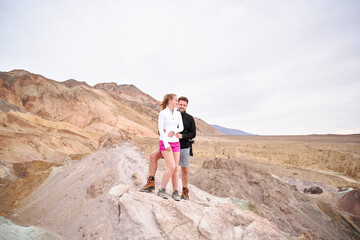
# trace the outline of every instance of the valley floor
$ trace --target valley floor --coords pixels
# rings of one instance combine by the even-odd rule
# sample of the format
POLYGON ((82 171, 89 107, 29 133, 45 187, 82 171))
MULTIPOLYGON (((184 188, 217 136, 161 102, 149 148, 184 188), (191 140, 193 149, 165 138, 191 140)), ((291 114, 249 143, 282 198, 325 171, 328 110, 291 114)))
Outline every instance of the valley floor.
MULTIPOLYGON (((200 136, 195 138, 194 151, 194 157, 190 157, 190 173, 194 174, 202 165, 204 160, 217 158, 232 159, 255 166, 263 171, 280 177, 289 178, 295 178, 299 179, 325 183, 335 187, 349 187, 360 188, 360 135, 307 135, 305 136, 200 136)), ((157 148, 158 139, 144 138, 135 138, 133 140, 140 149, 145 153, 145 157, 148 159, 151 152, 157 148)), ((165 166, 163 160, 159 160, 159 166, 165 166)))

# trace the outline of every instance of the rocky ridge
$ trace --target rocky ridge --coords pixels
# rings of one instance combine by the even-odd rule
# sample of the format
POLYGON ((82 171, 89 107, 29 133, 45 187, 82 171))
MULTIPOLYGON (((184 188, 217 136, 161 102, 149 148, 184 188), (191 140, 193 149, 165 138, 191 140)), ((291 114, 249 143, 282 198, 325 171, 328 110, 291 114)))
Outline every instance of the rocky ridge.
MULTIPOLYGON (((110 141, 97 152, 89 155, 78 161, 73 161, 59 168, 54 168, 51 176, 47 182, 26 200, 23 206, 14 213, 13 217, 23 226, 35 226, 40 229, 46 229, 48 234, 55 238, 66 239, 73 238, 84 239, 287 239, 290 235, 281 231, 271 222, 248 209, 250 205, 246 201, 234 198, 222 198, 216 197, 191 185, 190 201, 175 202, 171 197, 167 200, 160 198, 154 193, 144 193, 139 191, 139 187, 144 183, 148 164, 143 155, 134 145, 128 142, 117 144, 110 141)), ((164 169, 160 169, 156 176, 158 187, 164 169)), ((172 192, 171 183, 166 190, 172 192)))
MULTIPOLYGON (((156 191, 152 193, 143 193, 138 190, 146 180, 148 163, 141 151, 130 142, 123 140, 123 136, 115 134, 104 140, 99 150, 77 161, 70 161, 59 167, 53 167, 49 179, 27 198, 23 203, 10 217, 21 226, 4 218, 0 219, 0 232, 5 239, 21 239, 22 236, 31 234, 37 236, 44 234, 50 239, 221 239, 355 239, 360 236, 341 218, 335 218, 330 214, 337 214, 354 223, 353 227, 358 228, 354 219, 341 212, 326 212, 335 205, 351 214, 357 214, 346 207, 353 205, 353 191, 343 194, 334 193, 332 188, 324 189, 332 201, 328 202, 321 198, 314 197, 298 191, 291 185, 251 166, 230 160, 216 159, 206 161, 201 169, 191 178, 190 191, 190 201, 175 202, 170 195, 168 200, 160 198, 155 194, 159 186, 164 168, 160 168, 156 174, 156 191)), ((167 188, 168 195, 172 193, 172 187, 170 182, 167 188)))

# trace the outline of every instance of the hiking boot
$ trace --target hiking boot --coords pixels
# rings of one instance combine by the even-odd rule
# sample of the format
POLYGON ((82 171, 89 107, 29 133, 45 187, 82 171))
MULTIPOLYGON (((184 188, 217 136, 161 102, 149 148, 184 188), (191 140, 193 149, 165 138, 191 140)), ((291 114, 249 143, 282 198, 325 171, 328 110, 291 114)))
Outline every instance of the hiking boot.
POLYGON ((146 184, 139 190, 142 192, 150 192, 155 189, 155 179, 154 181, 153 177, 149 177, 146 184))
POLYGON ((172 198, 176 201, 180 201, 180 196, 178 190, 175 190, 172 195, 172 198))
POLYGON ((183 187, 181 198, 182 199, 189 200, 189 189, 187 187, 183 187))
POLYGON ((166 193, 166 189, 164 187, 163 189, 159 189, 158 193, 158 197, 159 196, 165 199, 168 199, 168 197, 166 193))

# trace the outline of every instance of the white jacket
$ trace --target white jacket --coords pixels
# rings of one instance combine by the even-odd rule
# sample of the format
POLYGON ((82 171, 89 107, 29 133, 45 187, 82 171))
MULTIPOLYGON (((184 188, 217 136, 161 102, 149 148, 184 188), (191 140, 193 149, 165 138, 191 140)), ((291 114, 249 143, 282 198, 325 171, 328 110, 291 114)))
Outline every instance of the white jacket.
POLYGON ((160 141, 161 139, 164 143, 165 148, 169 147, 170 146, 169 142, 177 142, 180 140, 174 135, 173 137, 169 137, 168 134, 170 131, 174 131, 176 135, 176 133, 183 131, 183 125, 181 113, 177 110, 177 108, 174 109, 173 114, 171 111, 167 106, 164 110, 160 111, 158 121, 158 126, 160 137, 160 141), (166 132, 163 131, 166 130, 166 132))

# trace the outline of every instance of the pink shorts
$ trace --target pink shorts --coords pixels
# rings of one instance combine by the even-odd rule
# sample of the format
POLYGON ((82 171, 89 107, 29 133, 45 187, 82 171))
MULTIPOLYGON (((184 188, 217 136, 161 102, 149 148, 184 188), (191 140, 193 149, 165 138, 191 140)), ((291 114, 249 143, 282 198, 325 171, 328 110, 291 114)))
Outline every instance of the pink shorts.
MULTIPOLYGON (((180 142, 169 142, 171 148, 173 152, 180 152, 180 142)), ((160 151, 166 151, 166 149, 162 140, 159 140, 159 145, 160 151)))

